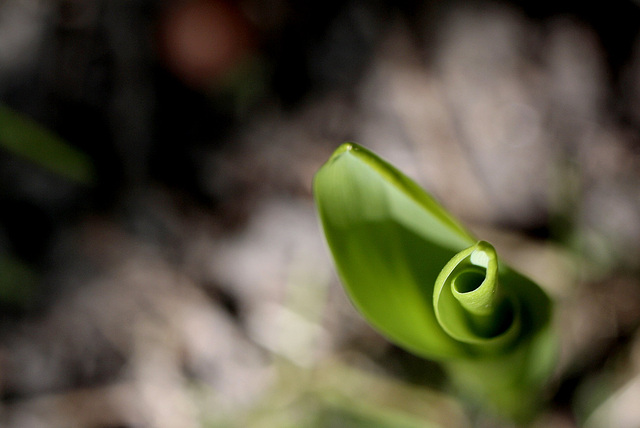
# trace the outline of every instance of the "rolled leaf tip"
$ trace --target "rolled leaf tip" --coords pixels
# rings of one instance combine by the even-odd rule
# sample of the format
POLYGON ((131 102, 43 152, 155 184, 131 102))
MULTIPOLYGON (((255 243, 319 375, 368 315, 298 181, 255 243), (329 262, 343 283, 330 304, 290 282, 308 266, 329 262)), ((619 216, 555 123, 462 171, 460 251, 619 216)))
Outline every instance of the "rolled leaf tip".
MULTIPOLYGON (((493 312, 502 301, 502 293, 498 292, 500 287, 497 276, 497 255, 494 248, 488 242, 480 241, 470 248, 471 252, 468 256, 461 259, 452 273, 451 285, 453 295, 467 311, 475 315, 487 315, 493 312)), ((466 253, 470 250, 466 250, 461 253, 466 253)))

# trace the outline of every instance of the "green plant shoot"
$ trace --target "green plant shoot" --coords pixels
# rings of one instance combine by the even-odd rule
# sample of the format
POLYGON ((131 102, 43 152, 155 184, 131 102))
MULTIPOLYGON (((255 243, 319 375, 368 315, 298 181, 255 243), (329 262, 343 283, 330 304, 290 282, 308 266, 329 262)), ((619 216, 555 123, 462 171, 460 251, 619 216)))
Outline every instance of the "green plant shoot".
POLYGON ((367 321, 394 343, 415 354, 442 363, 455 387, 466 397, 499 414, 520 422, 532 418, 539 404, 540 390, 553 368, 555 356, 555 339, 551 331, 552 302, 537 284, 501 263, 492 244, 478 240, 417 184, 391 165, 368 150, 353 143, 345 143, 339 147, 314 178, 313 191, 321 223, 339 275, 350 299, 367 321))

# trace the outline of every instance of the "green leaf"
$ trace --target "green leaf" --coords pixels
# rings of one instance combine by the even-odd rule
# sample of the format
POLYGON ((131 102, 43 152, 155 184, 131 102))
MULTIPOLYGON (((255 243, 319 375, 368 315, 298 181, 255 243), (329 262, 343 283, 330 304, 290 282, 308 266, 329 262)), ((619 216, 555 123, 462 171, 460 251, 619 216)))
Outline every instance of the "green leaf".
POLYGON ((442 362, 456 383, 476 397, 490 396, 482 399, 503 413, 515 417, 530 413, 528 407, 514 401, 535 393, 552 368, 553 348, 549 329, 551 314, 551 301, 535 283, 500 263, 496 251, 489 243, 477 240, 426 192, 395 168, 371 152, 353 143, 344 143, 314 177, 314 195, 321 223, 339 275, 351 300, 369 322, 392 341, 415 354, 442 362))
POLYGON ((348 293, 355 305, 373 325, 394 342, 422 356, 434 358, 461 356, 466 354, 464 348, 440 328, 431 302, 435 280, 443 266, 458 252, 474 243, 475 239, 415 183, 374 154, 355 144, 348 143, 341 146, 316 175, 314 182, 314 194, 321 221, 339 273, 348 293))
POLYGON ((11 307, 25 309, 31 304, 36 294, 38 281, 39 279, 35 271, 22 261, 8 254, 0 253, 0 303, 11 307))
POLYGON ((83 184, 90 184, 94 182, 96 174, 93 165, 85 154, 75 149, 57 135, 39 125, 34 121, 0 104, 0 146, 13 153, 23 157, 54 173, 83 184))
POLYGON ((521 332, 521 324, 520 309, 515 298, 506 295, 498 282, 498 262, 495 250, 489 243, 481 241, 455 255, 444 267, 436 280, 433 297, 433 304, 440 326, 452 337, 461 342, 488 346, 487 349, 501 348, 513 342, 521 332))

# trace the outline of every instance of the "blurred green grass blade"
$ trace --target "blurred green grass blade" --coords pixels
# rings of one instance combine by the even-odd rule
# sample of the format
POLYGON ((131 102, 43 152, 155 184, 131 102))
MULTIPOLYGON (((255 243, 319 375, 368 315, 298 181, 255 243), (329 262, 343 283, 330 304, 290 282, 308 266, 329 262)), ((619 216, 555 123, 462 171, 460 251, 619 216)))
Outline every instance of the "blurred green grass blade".
POLYGON ((318 396, 326 403, 325 408, 344 409, 349 413, 356 413, 371 420, 394 427, 404 426, 420 428, 437 427, 458 428, 470 426, 459 402, 453 397, 438 390, 417 386, 395 378, 344 364, 338 361, 331 361, 318 367, 315 376, 314 387, 318 396))
POLYGON ((58 175, 82 184, 93 184, 96 178, 95 169, 88 156, 72 147, 61 138, 32 120, 0 104, 0 147, 14 154, 22 157, 58 175))
POLYGON ((474 243, 475 239, 438 204, 416 184, 392 166, 369 151, 352 143, 346 143, 339 148, 331 158, 317 173, 314 180, 314 193, 321 222, 339 274, 351 299, 367 320, 390 339, 419 355, 438 359, 466 355, 465 348, 441 329, 436 319, 432 303, 433 287, 441 268, 458 252, 474 243))
POLYGON ((29 306, 35 297, 38 280, 38 276, 30 267, 20 260, 6 254, 0 254, 0 300, 3 304, 18 308, 25 308, 29 306))

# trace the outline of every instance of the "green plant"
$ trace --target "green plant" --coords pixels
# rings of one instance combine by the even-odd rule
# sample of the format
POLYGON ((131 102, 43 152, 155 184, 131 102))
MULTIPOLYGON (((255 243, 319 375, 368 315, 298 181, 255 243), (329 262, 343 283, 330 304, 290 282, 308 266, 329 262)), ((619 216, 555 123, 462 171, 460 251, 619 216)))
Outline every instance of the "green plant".
POLYGON ((344 143, 314 177, 313 189, 320 220, 339 275, 352 302, 367 320, 391 341, 417 355, 440 362, 461 394, 503 416, 522 422, 533 416, 539 403, 540 390, 554 366, 555 339, 551 329, 552 301, 534 282, 500 262, 492 245, 478 240, 412 180, 370 151, 353 143, 344 143))
POLYGON ((94 183, 96 177, 96 173, 93 165, 87 155, 73 147, 57 135, 28 117, 0 104, 0 147, 15 155, 27 159, 40 167, 60 176, 85 185, 94 183))
MULTIPOLYGON (((43 171, 47 171, 53 176, 68 180, 72 183, 86 187, 96 183, 96 170, 88 156, 75 148, 59 136, 27 116, 0 104, 0 151, 5 152, 9 157, 28 161, 43 171)), ((39 276, 36 268, 12 253, 11 248, 7 249, 1 248, 0 253, 0 309, 7 311, 8 307, 19 311, 26 309, 32 305, 38 292, 39 276)), ((20 190, 16 191, 13 177, 5 177, 9 180, 0 180, 0 197, 10 194, 17 194, 17 199, 23 196, 19 194, 20 190)), ((0 232, 6 225, 0 223, 0 232)), ((6 210, 6 204, 1 207, 6 210)), ((0 203, 5 203, 3 198, 0 203)))

